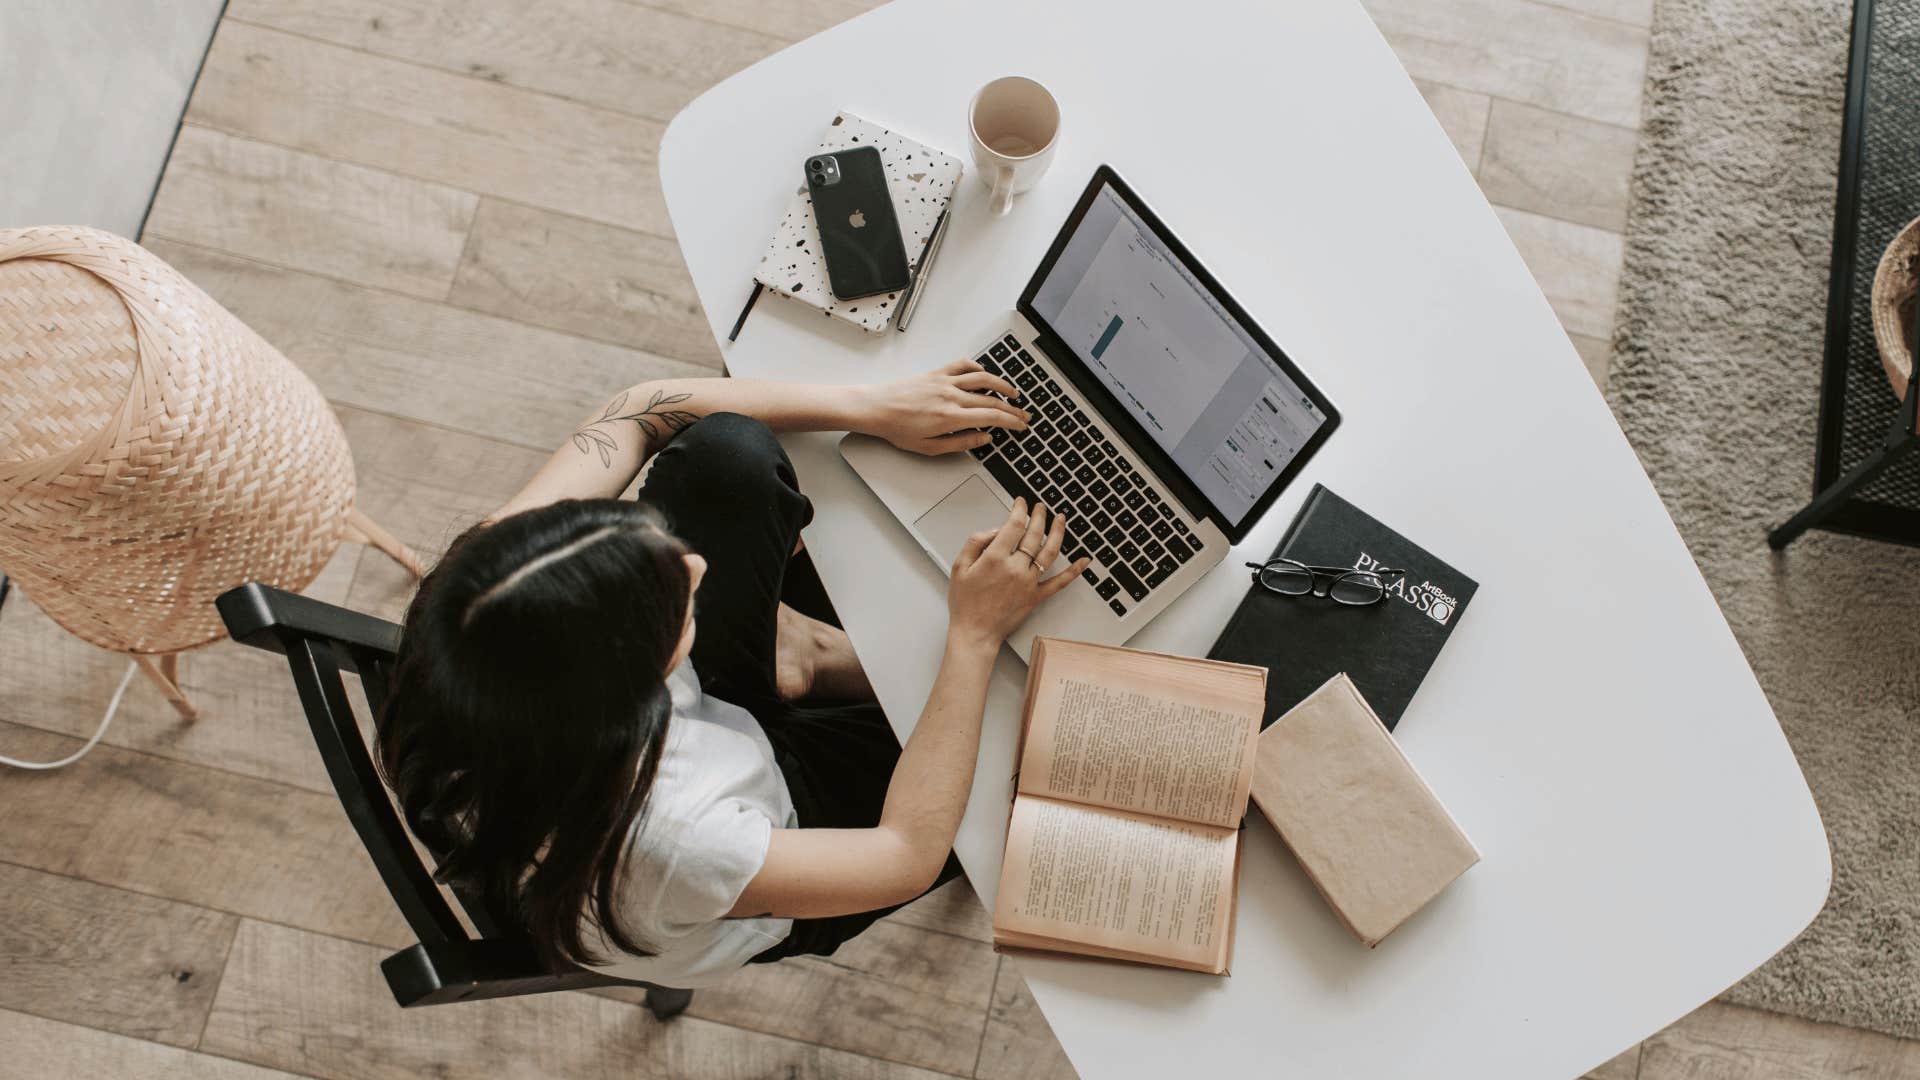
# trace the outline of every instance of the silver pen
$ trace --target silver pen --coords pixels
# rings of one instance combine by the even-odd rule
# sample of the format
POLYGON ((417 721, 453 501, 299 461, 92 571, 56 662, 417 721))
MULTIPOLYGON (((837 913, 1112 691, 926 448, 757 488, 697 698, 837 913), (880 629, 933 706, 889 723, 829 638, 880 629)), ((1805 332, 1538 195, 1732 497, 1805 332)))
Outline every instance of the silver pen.
POLYGON ((923 293, 926 280, 929 275, 943 240, 950 217, 950 206, 940 216, 927 243, 927 248, 909 291, 899 310, 896 320, 896 329, 903 332, 908 329, 908 325, 923 293))

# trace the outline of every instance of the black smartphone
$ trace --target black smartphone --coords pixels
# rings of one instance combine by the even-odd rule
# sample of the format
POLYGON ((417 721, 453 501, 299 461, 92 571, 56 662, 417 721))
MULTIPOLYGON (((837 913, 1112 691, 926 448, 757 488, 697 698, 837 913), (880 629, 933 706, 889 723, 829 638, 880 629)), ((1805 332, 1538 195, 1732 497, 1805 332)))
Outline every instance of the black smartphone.
POLYGON ((909 281, 908 263, 879 151, 871 146, 810 156, 804 169, 831 289, 835 297, 844 301, 904 289, 909 281))

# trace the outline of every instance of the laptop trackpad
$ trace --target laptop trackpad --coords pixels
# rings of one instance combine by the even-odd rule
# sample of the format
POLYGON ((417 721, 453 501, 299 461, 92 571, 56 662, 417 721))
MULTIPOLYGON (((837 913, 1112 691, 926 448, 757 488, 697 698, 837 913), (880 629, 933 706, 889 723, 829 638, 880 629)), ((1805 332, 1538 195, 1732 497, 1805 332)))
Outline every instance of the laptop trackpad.
POLYGON ((1005 522, 1009 509, 977 476, 971 476, 913 523, 923 539, 940 558, 944 567, 950 569, 969 536, 977 532, 995 528, 1005 522))

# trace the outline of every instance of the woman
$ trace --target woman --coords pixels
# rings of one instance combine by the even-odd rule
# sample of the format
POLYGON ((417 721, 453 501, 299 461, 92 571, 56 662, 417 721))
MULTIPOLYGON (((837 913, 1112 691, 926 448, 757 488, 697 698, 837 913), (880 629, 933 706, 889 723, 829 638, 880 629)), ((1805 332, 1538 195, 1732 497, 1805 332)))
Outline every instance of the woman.
POLYGON ((746 962, 831 951, 878 918, 957 872, 949 852, 972 781, 987 681, 1000 643, 1037 604, 1074 581, 1085 561, 1045 578, 1063 543, 1063 518, 1016 502, 1003 526, 972 537, 953 565, 945 655, 928 703, 904 751, 898 746, 802 555, 788 572, 812 510, 771 430, 855 430, 928 455, 967 450, 1027 421, 1013 386, 965 360, 929 374, 876 386, 820 387, 728 379, 669 380, 637 384, 595 413, 496 515, 459 538, 423 582, 407 613, 388 702, 378 721, 378 758, 413 830, 440 858, 439 877, 497 920, 523 927, 550 961, 594 965, 616 975, 677 987, 704 986, 746 962), (648 465, 637 501, 617 499, 648 465))

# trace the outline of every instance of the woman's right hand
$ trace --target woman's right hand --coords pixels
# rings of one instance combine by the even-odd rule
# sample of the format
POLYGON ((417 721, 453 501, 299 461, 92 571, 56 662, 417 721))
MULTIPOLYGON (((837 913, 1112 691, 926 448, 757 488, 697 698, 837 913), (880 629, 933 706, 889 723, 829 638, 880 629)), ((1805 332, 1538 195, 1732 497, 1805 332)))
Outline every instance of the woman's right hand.
POLYGON ((996 648, 1039 603, 1069 586, 1091 560, 1084 557, 1052 577, 1043 577, 1044 570, 1057 558, 1065 539, 1065 517, 1037 504, 1030 513, 1024 500, 1016 498, 1006 521, 998 528, 970 536, 952 567, 949 597, 950 632, 996 648))

